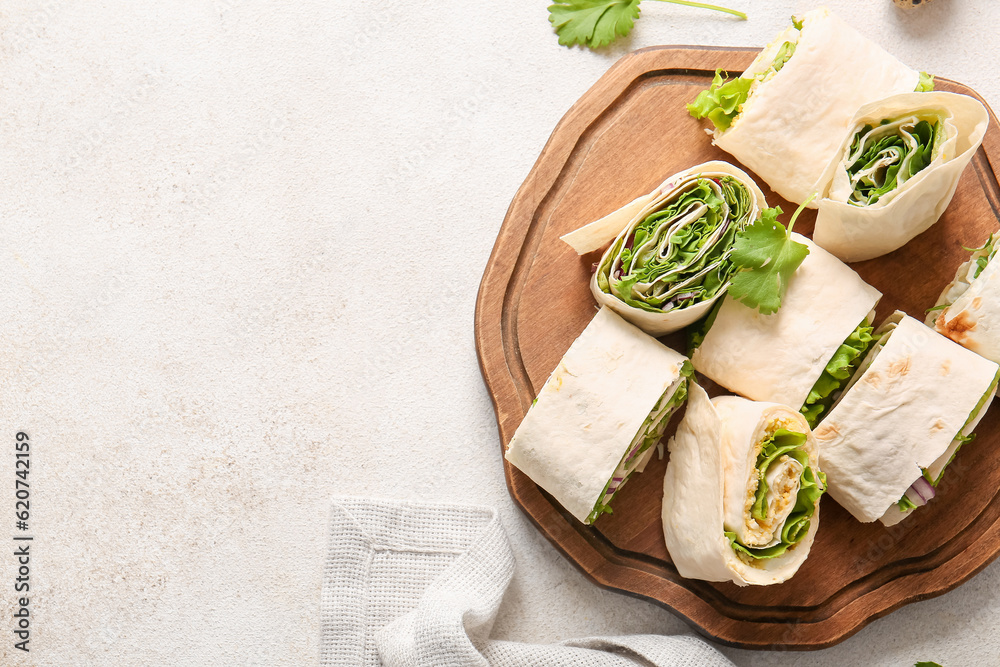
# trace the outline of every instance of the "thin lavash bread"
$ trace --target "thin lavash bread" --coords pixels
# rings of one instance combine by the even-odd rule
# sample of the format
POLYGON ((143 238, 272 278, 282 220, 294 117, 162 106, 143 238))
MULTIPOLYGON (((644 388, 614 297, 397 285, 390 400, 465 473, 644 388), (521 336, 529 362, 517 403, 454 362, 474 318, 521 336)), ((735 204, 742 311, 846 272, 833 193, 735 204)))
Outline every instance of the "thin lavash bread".
POLYGON ((803 416, 788 406, 723 395, 711 400, 701 386, 691 382, 689 404, 676 433, 668 445, 670 456, 665 477, 661 518, 667 549, 680 576, 711 581, 731 581, 741 586, 777 584, 793 576, 808 555, 819 524, 819 506, 824 484, 820 467, 820 451, 803 416), (769 459, 761 455, 764 444, 778 438, 798 438, 788 455, 779 451, 769 459), (750 504, 760 490, 764 496, 760 507, 768 507, 762 518, 750 504), (764 457, 767 469, 758 473, 758 463, 764 457), (742 545, 756 540, 760 548, 746 548, 742 545))
POLYGON ((821 189, 823 172, 839 148, 853 115, 862 105, 895 94, 915 91, 920 81, 920 73, 908 67, 823 7, 807 12, 801 16, 801 29, 789 28, 764 50, 742 76, 749 78, 770 67, 779 45, 786 40, 796 40, 794 53, 776 74, 755 84, 741 110, 727 130, 715 130, 713 143, 734 156, 764 180, 777 194, 799 205, 821 189))
POLYGON ((685 357, 632 326, 608 308, 602 308, 570 347, 542 388, 507 446, 505 458, 549 493, 579 521, 589 524, 608 509, 613 496, 634 472, 643 470, 671 415, 685 401, 690 365, 685 357))
POLYGON ((985 412, 996 392, 998 365, 962 347, 898 310, 878 329, 879 340, 825 420, 814 431, 821 448, 831 496, 862 523, 881 519, 887 526, 899 521, 928 500, 946 468, 985 412))

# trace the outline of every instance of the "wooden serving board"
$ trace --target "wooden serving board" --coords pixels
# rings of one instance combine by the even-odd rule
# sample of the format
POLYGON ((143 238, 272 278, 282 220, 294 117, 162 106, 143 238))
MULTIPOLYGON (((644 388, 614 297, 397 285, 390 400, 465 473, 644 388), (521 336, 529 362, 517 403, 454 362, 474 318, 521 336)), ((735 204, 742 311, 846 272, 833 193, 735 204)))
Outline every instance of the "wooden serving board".
MULTIPOLYGON (((790 581, 770 587, 745 587, 684 579, 677 574, 664 545, 660 515, 665 462, 654 458, 644 473, 635 475, 615 498, 613 515, 605 515, 590 527, 582 525, 520 471, 505 462, 506 479, 512 497, 550 541, 598 585, 664 604, 704 634, 733 647, 769 649, 819 649, 844 640, 873 620, 911 602, 939 595, 963 583, 993 560, 1000 550, 1000 403, 981 422, 976 440, 964 446, 945 476, 936 499, 896 527, 859 523, 828 496, 822 500, 820 529, 807 561, 790 581)), ((580 258, 558 237, 604 215, 654 188, 672 173, 711 159, 736 160, 712 146, 702 123, 689 117, 684 106, 709 84, 716 67, 739 73, 751 63, 756 50, 656 47, 635 52, 618 61, 563 117, 510 206, 483 277, 477 303, 475 331, 481 369, 495 406, 503 451, 533 399, 566 350, 596 313, 588 282, 599 253, 580 258)), ((893 254, 851 266, 883 293, 876 322, 898 308, 920 319, 969 252, 1000 226, 1000 186, 994 160, 1000 165, 1000 130, 993 112, 984 143, 963 176, 950 208, 934 227, 893 254)), ((796 231, 811 235, 816 212, 807 210, 796 223, 796 231)), ((937 88, 982 98, 962 84, 938 79, 937 88)), ((796 207, 775 195, 758 179, 770 204, 792 213, 796 207)), ((683 351, 679 335, 663 341, 683 351)))

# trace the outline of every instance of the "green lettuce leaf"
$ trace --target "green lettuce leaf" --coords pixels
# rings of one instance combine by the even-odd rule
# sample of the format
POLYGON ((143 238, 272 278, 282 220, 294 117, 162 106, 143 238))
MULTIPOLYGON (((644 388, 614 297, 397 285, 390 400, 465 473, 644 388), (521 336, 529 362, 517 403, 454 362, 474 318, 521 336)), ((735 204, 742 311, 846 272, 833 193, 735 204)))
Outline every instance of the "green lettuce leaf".
POLYGON ((764 548, 751 548, 739 542, 735 532, 726 531, 725 534, 734 550, 754 559, 766 559, 780 556, 807 534, 817 501, 826 490, 826 478, 823 472, 816 473, 808 464, 808 453, 802 448, 807 438, 806 434, 778 428, 771 437, 763 443, 756 461, 758 485, 750 515, 759 521, 767 518, 766 494, 768 489, 765 477, 770 466, 785 456, 793 458, 803 465, 796 502, 783 527, 779 544, 764 548))
POLYGON ((725 536, 729 539, 731 548, 752 558, 760 560, 772 558, 779 556, 785 553, 792 544, 781 542, 773 546, 765 548, 749 548, 740 543, 735 532, 725 531, 725 536))
POLYGON ((738 231, 748 224, 754 205, 753 195, 738 180, 727 176, 716 180, 705 178, 697 179, 613 243, 598 267, 596 278, 599 289, 633 307, 650 312, 671 312, 714 299, 728 287, 735 268, 730 260, 734 240, 738 231), (675 224, 686 215, 688 220, 682 225, 675 224))
POLYGON ((693 367, 687 359, 680 367, 680 383, 665 405, 662 404, 667 397, 668 389, 654 407, 640 428, 643 437, 638 448, 632 448, 624 454, 615 472, 605 485, 601 495, 587 519, 587 523, 592 523, 603 514, 613 514, 610 504, 615 494, 628 480, 635 469, 628 466, 633 460, 637 460, 662 438, 667 425, 674 413, 687 399, 689 382, 694 373, 693 367), (620 475, 624 476, 624 481, 620 482, 614 490, 609 493, 614 478, 620 475))
MULTIPOLYGON (((709 89, 701 91, 694 101, 687 105, 687 110, 695 119, 708 118, 718 130, 726 131, 740 113, 749 96, 752 85, 757 81, 763 81, 778 73, 793 55, 796 48, 796 42, 786 41, 781 44, 770 66, 752 77, 738 77, 731 80, 726 79, 727 75, 724 70, 717 69, 709 89)), ((793 23, 797 29, 801 29, 801 24, 793 16, 793 23)))
POLYGON ((994 244, 994 237, 992 234, 981 248, 974 249, 970 249, 974 252, 981 252, 985 253, 976 259, 977 266, 972 279, 978 278, 998 251, 994 244))
POLYGON ((900 510, 900 511, 905 512, 914 509, 918 507, 909 497, 904 494, 896 504, 900 510))
POLYGON ((750 78, 736 78, 727 81, 723 70, 717 68, 710 89, 701 91, 694 101, 686 106, 691 116, 698 119, 708 118, 716 128, 724 131, 729 128, 733 120, 738 114, 749 96, 749 92, 754 80, 750 78))
POLYGON ((792 56, 796 48, 796 43, 792 42, 786 41, 779 48, 778 52, 769 70, 766 70, 763 76, 759 75, 756 77, 761 79, 766 77, 771 72, 775 73, 779 72, 792 56))
POLYGON ((687 352, 689 357, 693 354, 696 349, 700 347, 709 331, 713 325, 724 300, 720 299, 715 303, 713 307, 705 317, 689 326, 686 330, 687 352))
POLYGON ((812 517, 815 511, 815 503, 826 490, 826 480, 825 473, 815 473, 811 467, 805 467, 800 478, 800 486, 795 506, 786 521, 782 533, 782 543, 794 544, 800 541, 808 531, 812 517))
POLYGON ((930 92, 934 90, 934 76, 925 72, 921 71, 918 83, 915 89, 915 92, 930 92))
POLYGON ((845 386, 864 357, 865 353, 877 338, 873 333, 873 329, 867 317, 851 334, 839 348, 828 363, 812 388, 800 411, 806 418, 811 428, 815 428, 824 413, 831 407, 839 392, 845 386))
POLYGON ((885 120, 878 126, 866 125, 855 135, 847 159, 847 172, 852 182, 852 191, 847 203, 859 206, 874 205, 880 198, 902 186, 907 180, 927 167, 931 162, 939 123, 922 120, 915 123, 895 123, 885 120), (883 126, 892 124, 896 128, 883 130, 883 126))
POLYGON ((800 448, 806 441, 806 434, 780 429, 778 429, 762 447, 756 462, 759 480, 751 515, 759 521, 767 518, 767 509, 766 498, 768 487, 765 477, 770 466, 782 456, 787 455, 795 459, 804 466, 808 464, 808 454, 800 448))

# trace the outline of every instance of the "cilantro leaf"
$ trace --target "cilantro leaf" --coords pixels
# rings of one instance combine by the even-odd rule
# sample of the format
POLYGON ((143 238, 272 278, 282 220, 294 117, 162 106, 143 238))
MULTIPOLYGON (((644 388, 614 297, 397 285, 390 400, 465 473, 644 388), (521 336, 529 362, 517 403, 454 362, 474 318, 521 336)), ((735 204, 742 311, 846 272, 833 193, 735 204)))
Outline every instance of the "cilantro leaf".
POLYGON ((549 20, 556 30, 561 45, 569 46, 579 44, 595 48, 607 45, 618 37, 628 35, 634 25, 634 19, 639 18, 639 0, 563 0, 549 7, 549 20))
POLYGON ((730 296, 749 307, 755 308, 765 315, 772 314, 779 309, 790 279, 809 253, 807 245, 791 240, 791 230, 797 217, 812 198, 811 196, 794 214, 787 229, 776 219, 782 212, 780 207, 764 210, 759 219, 737 234, 733 249, 732 261, 740 270, 733 276, 729 291, 730 296))
MULTIPOLYGON (((578 44, 593 48, 598 48, 609 44, 620 36, 627 36, 634 26, 634 20, 640 16, 639 0, 558 0, 548 7, 549 19, 559 38, 559 44, 566 46, 578 44)), ((715 10, 731 14, 746 20, 746 15, 742 12, 722 7, 686 0, 658 0, 663 2, 715 10)))

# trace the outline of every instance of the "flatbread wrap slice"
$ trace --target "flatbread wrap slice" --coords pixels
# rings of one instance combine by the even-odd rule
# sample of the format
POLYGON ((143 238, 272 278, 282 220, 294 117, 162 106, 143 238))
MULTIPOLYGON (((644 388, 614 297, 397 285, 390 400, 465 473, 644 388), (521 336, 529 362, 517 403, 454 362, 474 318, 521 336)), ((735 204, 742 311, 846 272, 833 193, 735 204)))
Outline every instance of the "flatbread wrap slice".
POLYGON ((969 349, 992 361, 1000 363, 1000 262, 993 261, 1000 244, 1000 234, 992 234, 981 247, 973 250, 969 260, 960 266, 953 281, 944 289, 935 306, 928 311, 926 323, 940 333, 969 349))
POLYGON ((865 105, 855 115, 839 149, 825 172, 813 240, 846 262, 871 259, 896 250, 934 224, 944 212, 954 195, 963 172, 982 142, 989 122, 989 114, 981 103, 969 96, 945 92, 900 94, 865 105))
POLYGON ((875 307, 882 293, 866 283, 848 266, 804 236, 793 232, 792 239, 808 246, 810 252, 792 276, 780 308, 775 314, 763 315, 727 296, 718 308, 688 331, 693 367, 727 389, 753 400, 775 402, 801 409, 812 426, 818 423, 848 379, 870 344, 875 307))
POLYGON ((875 331, 877 339, 843 394, 814 432, 823 454, 824 471, 828 474, 831 496, 861 522, 880 520, 888 526, 899 522, 932 499, 946 469, 964 442, 968 441, 996 393, 999 365, 962 347, 898 310, 875 331))
POLYGON ((790 578, 806 558, 818 528, 820 499, 825 487, 825 478, 820 469, 820 451, 803 416, 788 406, 728 396, 711 399, 698 384, 691 382, 688 410, 668 446, 670 455, 664 482, 662 518, 665 541, 671 557, 681 576, 710 581, 731 581, 741 586, 777 584, 790 578))
POLYGON ((799 205, 820 189, 823 172, 841 144, 854 113, 865 104, 891 95, 927 88, 930 82, 852 28, 824 7, 804 13, 770 43, 739 78, 726 82, 719 73, 711 87, 687 107, 696 118, 708 117, 714 125, 713 143, 729 153, 763 179, 779 195, 799 205))
POLYGON ((594 251, 611 242, 598 264, 591 281, 591 290, 598 304, 608 307, 649 334, 659 336, 678 330, 704 316, 725 293, 735 268, 730 258, 736 233, 759 217, 766 204, 763 194, 749 175, 726 162, 714 161, 698 165, 670 177, 652 192, 631 202, 617 211, 561 238, 580 254, 594 251))
POLYGON ((631 325, 607 308, 601 308, 589 325, 572 344, 542 388, 508 445, 504 457, 550 494, 578 520, 588 525, 604 513, 611 513, 611 500, 633 473, 643 471, 671 416, 686 400, 688 378, 693 372, 687 359, 631 325))

